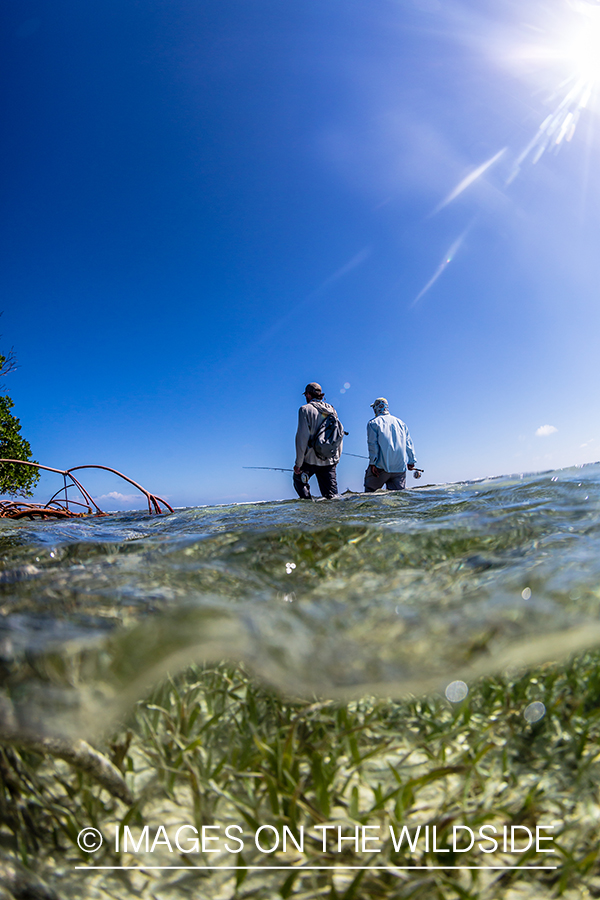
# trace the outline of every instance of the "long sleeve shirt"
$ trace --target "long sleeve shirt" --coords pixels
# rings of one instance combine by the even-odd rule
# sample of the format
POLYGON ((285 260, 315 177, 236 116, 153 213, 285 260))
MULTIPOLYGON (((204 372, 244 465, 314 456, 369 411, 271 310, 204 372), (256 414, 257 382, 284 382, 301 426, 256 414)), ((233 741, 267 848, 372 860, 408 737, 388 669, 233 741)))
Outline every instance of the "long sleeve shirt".
POLYGON ((389 413, 385 413, 370 420, 367 425, 367 438, 369 454, 369 463, 389 473, 397 473, 405 471, 408 463, 416 465, 416 459, 412 440, 407 427, 404 422, 389 413))

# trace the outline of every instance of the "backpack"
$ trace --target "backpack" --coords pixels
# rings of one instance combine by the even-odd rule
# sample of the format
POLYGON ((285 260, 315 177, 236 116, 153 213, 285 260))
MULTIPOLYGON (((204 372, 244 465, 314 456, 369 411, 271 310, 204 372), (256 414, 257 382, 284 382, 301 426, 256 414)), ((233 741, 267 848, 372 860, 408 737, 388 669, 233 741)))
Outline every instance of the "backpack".
POLYGON ((314 435, 309 438, 308 447, 312 448, 318 457, 332 463, 337 454, 345 434, 342 424, 334 411, 328 413, 318 427, 314 435))

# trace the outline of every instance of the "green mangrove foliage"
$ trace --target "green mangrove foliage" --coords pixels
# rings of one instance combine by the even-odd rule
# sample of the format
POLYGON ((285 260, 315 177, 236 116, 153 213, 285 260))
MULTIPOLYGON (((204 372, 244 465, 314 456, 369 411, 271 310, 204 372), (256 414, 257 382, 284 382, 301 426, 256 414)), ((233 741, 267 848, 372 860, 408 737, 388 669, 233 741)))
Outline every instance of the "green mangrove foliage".
MULTIPOLYGON (((20 421, 11 411, 14 406, 14 402, 6 393, 0 396, 0 458, 31 461, 32 453, 29 442, 21 434, 21 426, 20 421)), ((2 463, 0 467, 0 495, 31 497, 32 491, 39 479, 39 471, 33 467, 2 463)), ((0 354, 0 378, 14 369, 15 363, 12 353, 7 356, 0 354)))

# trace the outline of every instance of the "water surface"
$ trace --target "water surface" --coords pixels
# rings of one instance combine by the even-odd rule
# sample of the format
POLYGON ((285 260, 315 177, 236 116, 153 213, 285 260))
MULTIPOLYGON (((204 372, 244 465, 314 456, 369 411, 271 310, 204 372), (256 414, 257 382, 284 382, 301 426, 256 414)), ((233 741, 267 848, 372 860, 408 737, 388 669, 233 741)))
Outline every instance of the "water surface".
POLYGON ((600 641, 600 463, 560 471, 367 495, 349 494, 330 502, 283 501, 177 510, 172 514, 152 517, 142 512, 58 522, 0 521, 0 677, 0 726, 4 732, 91 733, 106 725, 166 671, 180 670, 193 661, 242 660, 260 677, 295 696, 356 697, 372 691, 395 697, 410 691, 443 690, 447 683, 512 666, 536 664, 600 641))

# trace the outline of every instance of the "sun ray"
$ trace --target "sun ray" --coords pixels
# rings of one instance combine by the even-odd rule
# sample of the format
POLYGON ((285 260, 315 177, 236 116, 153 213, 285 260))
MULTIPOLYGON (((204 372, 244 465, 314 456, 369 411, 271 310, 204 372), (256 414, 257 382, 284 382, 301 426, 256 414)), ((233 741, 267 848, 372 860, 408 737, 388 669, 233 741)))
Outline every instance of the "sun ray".
POLYGON ((472 171, 467 175, 433 211, 430 215, 432 216, 436 214, 449 204, 488 170, 505 152, 507 148, 503 148, 488 160, 472 171))
POLYGON ((462 244, 471 226, 469 226, 452 244, 438 267, 431 278, 411 303, 409 308, 414 307, 417 303, 431 288, 439 278, 453 259, 456 253, 462 244))

